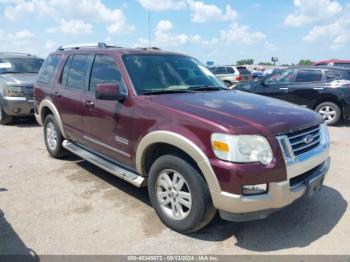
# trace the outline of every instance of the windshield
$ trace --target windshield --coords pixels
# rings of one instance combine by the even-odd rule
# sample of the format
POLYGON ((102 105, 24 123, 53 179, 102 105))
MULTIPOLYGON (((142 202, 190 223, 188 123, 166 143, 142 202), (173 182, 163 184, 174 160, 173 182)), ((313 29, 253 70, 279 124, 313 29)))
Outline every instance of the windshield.
POLYGON ((195 59, 190 57, 178 55, 127 55, 123 56, 123 59, 134 86, 138 94, 147 94, 151 91, 156 91, 160 92, 181 90, 185 91, 196 90, 206 90, 202 87, 216 87, 219 89, 226 89, 225 85, 208 70, 208 68, 200 63, 195 59))
POLYGON ((0 59, 0 74, 7 73, 38 73, 44 60, 43 59, 33 58, 4 58, 0 59))

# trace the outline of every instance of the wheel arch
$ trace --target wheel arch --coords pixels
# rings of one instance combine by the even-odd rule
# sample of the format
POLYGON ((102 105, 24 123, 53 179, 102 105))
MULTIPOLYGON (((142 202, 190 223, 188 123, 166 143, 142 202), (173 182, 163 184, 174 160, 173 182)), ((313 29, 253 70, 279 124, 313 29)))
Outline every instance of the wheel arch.
POLYGON ((219 192, 221 191, 219 183, 215 174, 207 157, 203 151, 195 144, 187 138, 177 133, 169 131, 155 131, 146 135, 141 141, 138 146, 136 153, 136 166, 138 173, 147 176, 147 168, 149 168, 149 164, 150 158, 149 154, 152 153, 157 145, 163 145, 183 152, 194 162, 201 172, 205 179, 209 187, 210 191, 219 192))
POLYGON ((338 105, 342 112, 343 112, 343 107, 339 100, 336 96, 332 95, 326 95, 328 96, 323 96, 317 100, 313 106, 314 111, 317 107, 319 105, 322 103, 327 102, 331 102, 337 105, 338 105))
POLYGON ((56 107, 53 102, 48 99, 44 99, 40 104, 38 110, 41 122, 44 123, 44 121, 46 117, 48 114, 52 114, 54 115, 61 132, 62 136, 65 138, 67 138, 66 133, 65 135, 63 124, 59 113, 56 107))

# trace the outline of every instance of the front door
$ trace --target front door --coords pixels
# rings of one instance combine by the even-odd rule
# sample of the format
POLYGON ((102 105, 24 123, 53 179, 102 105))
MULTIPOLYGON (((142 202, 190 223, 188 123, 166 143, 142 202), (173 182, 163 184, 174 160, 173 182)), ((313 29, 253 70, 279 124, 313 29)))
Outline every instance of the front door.
POLYGON ((116 58, 112 56, 103 54, 96 54, 91 70, 88 92, 84 93, 82 98, 83 112, 84 143, 88 144, 88 147, 99 152, 115 161, 125 163, 129 166, 132 166, 132 136, 133 114, 133 109, 132 100, 127 98, 124 102, 114 101, 105 101, 96 99, 95 96, 96 85, 104 83, 112 83, 116 84, 122 88, 126 88, 123 81, 116 58))

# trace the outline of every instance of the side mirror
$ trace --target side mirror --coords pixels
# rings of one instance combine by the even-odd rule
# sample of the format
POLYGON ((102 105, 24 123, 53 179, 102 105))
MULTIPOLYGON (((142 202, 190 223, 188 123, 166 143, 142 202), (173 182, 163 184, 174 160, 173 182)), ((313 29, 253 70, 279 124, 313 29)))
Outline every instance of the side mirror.
POLYGON ((127 96, 125 92, 123 92, 118 84, 112 83, 105 83, 101 84, 97 84, 96 87, 95 95, 96 99, 100 100, 119 101, 121 102, 125 100, 127 96))

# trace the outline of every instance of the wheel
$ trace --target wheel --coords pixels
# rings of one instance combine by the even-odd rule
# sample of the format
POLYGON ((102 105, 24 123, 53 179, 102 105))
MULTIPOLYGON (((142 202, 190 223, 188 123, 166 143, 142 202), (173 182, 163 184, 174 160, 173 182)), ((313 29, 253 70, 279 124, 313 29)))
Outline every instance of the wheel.
POLYGON ((324 118, 327 125, 335 125, 341 118, 341 111, 340 107, 336 104, 331 102, 323 102, 317 106, 315 110, 324 118))
POLYGON ((189 233, 197 231, 209 223, 213 218, 216 212, 211 199, 209 189, 204 179, 197 170, 181 155, 170 154, 159 157, 152 165, 149 173, 148 186, 148 191, 152 205, 162 222, 170 228, 181 233, 189 233))
POLYGON ((12 122, 13 118, 12 116, 7 115, 3 109, 1 107, 0 109, 0 124, 2 125, 6 125, 12 122))
POLYGON ((56 158, 60 158, 66 154, 66 150, 63 148, 62 143, 64 139, 58 126, 54 116, 50 114, 46 118, 44 122, 44 135, 45 143, 47 150, 52 157, 56 158))
POLYGON ((232 83, 230 81, 224 80, 224 85, 225 83, 226 87, 231 87, 232 85, 232 83))

